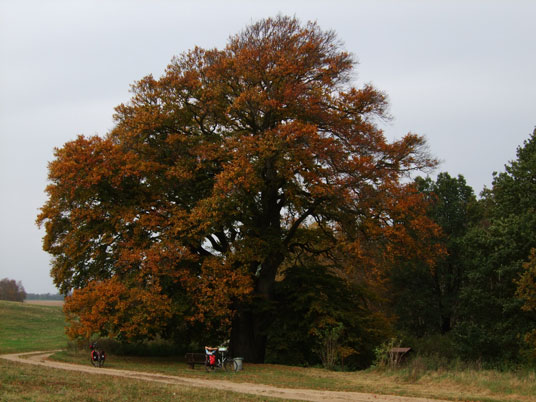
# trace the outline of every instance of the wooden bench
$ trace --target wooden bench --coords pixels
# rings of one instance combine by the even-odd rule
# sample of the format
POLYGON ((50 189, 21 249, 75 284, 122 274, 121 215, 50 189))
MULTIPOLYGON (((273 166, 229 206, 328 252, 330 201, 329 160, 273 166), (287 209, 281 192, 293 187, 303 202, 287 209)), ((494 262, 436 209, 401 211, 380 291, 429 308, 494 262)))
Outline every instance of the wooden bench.
POLYGON ((186 353, 185 356, 185 360, 188 365, 193 369, 195 368, 195 364, 200 364, 205 365, 206 359, 206 355, 203 353, 186 353))

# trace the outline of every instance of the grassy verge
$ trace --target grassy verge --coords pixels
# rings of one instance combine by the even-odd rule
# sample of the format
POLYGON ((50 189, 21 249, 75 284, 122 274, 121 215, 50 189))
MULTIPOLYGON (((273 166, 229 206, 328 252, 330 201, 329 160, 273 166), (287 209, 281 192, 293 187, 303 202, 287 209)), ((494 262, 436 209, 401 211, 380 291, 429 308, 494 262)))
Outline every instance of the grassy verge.
MULTIPOLYGON (((212 380, 227 380, 237 382, 259 383, 288 388, 303 388, 339 391, 350 391, 456 400, 471 401, 536 401, 536 374, 530 371, 517 373, 465 368, 446 370, 421 370, 420 365, 410 366, 400 370, 370 370, 358 372, 336 372, 313 368, 305 368, 266 364, 261 365, 244 363, 244 371, 236 373, 226 373, 222 371, 206 373, 203 367, 197 366, 193 371, 179 358, 169 358, 109 356, 105 366, 112 368, 145 371, 188 377, 202 378, 212 380)), ((64 351, 56 354, 52 357, 56 360, 89 365, 89 352, 64 351)))
POLYGON ((0 301, 0 353, 7 353, 22 352, 38 350, 49 350, 66 348, 67 340, 64 330, 65 321, 61 306, 50 306, 32 305, 14 302, 0 301))
POLYGON ((38 402, 51 401, 57 402, 72 401, 86 402, 103 401, 145 401, 149 402, 194 401, 280 401, 282 400, 247 395, 236 393, 192 388, 176 385, 155 384, 148 382, 104 376, 90 375, 60 370, 43 369, 39 367, 8 362, 0 359, 0 401, 34 401, 38 402))

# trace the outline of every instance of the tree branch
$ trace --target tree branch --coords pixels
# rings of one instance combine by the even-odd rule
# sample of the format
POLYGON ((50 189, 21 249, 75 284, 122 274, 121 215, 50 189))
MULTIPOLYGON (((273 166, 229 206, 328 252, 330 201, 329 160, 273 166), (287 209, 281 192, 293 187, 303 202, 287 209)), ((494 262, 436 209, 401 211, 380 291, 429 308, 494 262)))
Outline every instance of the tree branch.
POLYGON ((307 217, 311 216, 316 206, 316 204, 315 204, 305 211, 305 213, 296 220, 293 224, 289 230, 287 235, 283 242, 283 243, 287 248, 288 246, 290 241, 294 236, 296 232, 299 227, 307 217))

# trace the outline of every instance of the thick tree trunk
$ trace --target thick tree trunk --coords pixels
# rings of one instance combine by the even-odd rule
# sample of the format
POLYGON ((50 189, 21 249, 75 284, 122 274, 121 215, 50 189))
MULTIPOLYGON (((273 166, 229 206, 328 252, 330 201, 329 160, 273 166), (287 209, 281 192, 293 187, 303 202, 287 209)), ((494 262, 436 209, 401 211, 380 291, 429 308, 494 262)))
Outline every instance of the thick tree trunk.
POLYGON ((278 268, 284 260, 286 245, 283 244, 283 234, 281 228, 281 218, 280 213, 283 206, 279 192, 282 180, 277 174, 273 159, 267 158, 262 174, 266 187, 262 190, 258 221, 261 235, 267 248, 267 254, 262 263, 258 272, 258 261, 253 262, 249 269, 255 280, 255 288, 251 305, 240 306, 232 323, 230 351, 234 357, 243 357, 247 362, 258 363, 264 363, 267 340, 266 331, 272 320, 272 312, 270 312, 270 306, 273 300, 273 289, 278 268))
POLYGON ((441 333, 444 334, 448 333, 451 329, 451 315, 445 312, 441 314, 441 333))
POLYGON ((284 258, 281 253, 276 252, 271 255, 263 262, 259 278, 257 278, 254 297, 254 302, 250 305, 241 306, 237 312, 232 324, 230 351, 234 357, 243 357, 247 362, 258 363, 263 363, 265 358, 265 353, 267 341, 266 330, 269 326, 272 320, 272 313, 269 307, 273 299, 273 288, 277 271, 284 258))
POLYGON ((265 358, 266 338, 262 327, 266 325, 263 318, 259 313, 244 310, 237 313, 232 323, 231 342, 231 348, 230 352, 233 357, 243 357, 245 361, 255 363, 263 363, 265 358))

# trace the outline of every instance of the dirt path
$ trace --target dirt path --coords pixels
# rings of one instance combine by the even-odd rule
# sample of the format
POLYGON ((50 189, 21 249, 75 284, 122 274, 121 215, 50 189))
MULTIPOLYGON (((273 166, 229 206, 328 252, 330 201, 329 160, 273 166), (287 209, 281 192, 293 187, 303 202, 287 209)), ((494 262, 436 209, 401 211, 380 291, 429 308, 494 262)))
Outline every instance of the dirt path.
POLYGON ((50 368, 75 371, 99 375, 106 375, 154 382, 192 387, 211 388, 228 391, 271 397, 288 399, 320 402, 333 401, 388 402, 411 402, 440 401, 424 398, 416 398, 386 395, 351 392, 280 388, 268 385, 248 383, 238 383, 227 381, 180 377, 147 372, 143 372, 105 368, 97 369, 93 367, 54 361, 46 359, 56 351, 34 352, 0 355, 0 358, 15 362, 42 366, 50 368))

